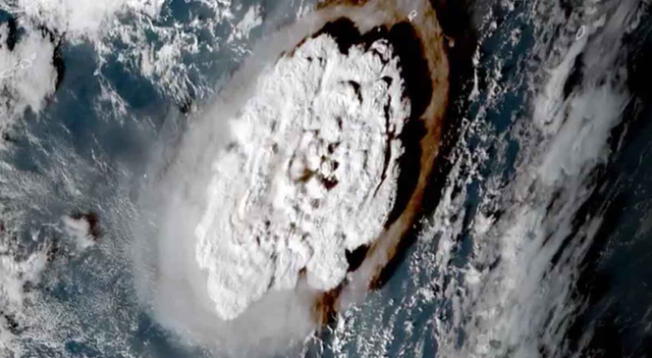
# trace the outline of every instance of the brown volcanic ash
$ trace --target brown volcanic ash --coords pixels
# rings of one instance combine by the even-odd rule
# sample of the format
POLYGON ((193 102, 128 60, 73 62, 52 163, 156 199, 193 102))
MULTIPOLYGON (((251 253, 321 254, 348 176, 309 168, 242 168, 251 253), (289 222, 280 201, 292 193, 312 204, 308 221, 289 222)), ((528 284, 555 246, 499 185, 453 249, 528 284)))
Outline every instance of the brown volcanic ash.
POLYGON ((343 50, 354 44, 369 43, 378 38, 385 38, 390 41, 400 59, 401 72, 406 88, 404 95, 409 97, 412 107, 402 139, 405 151, 401 159, 401 171, 396 202, 384 231, 365 252, 356 252, 349 276, 346 281, 337 288, 318 297, 315 306, 316 320, 326 324, 334 314, 363 297, 366 291, 377 287, 382 271, 398 253, 400 245, 418 218, 423 205, 424 193, 434 168, 441 144, 442 125, 448 103, 449 89, 449 65, 444 43, 445 39, 436 17, 435 11, 427 0, 408 1, 398 0, 333 0, 320 4, 317 15, 327 23, 319 33, 326 32, 335 37, 343 50))

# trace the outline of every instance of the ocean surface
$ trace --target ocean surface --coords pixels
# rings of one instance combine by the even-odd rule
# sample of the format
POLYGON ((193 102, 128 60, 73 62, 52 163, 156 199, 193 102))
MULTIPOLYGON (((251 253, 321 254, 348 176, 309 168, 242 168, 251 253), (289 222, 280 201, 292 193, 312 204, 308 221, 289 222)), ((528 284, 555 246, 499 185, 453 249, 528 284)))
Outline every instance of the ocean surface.
MULTIPOLYGON (((642 0, 572 1, 498 0, 449 5, 441 25, 460 40, 451 60, 453 68, 451 123, 439 171, 426 198, 429 209, 383 287, 370 293, 363 302, 339 314, 335 322, 278 356, 337 357, 652 357, 652 33, 650 3, 642 0)), ((35 33, 43 44, 50 43, 58 81, 40 103, 16 112, 25 98, 17 89, 25 80, 4 71, 0 77, 0 96, 13 96, 2 111, 3 140, 0 149, 0 357, 208 357, 221 356, 162 327, 139 297, 130 250, 138 226, 151 220, 140 204, 143 188, 151 183, 152 165, 168 159, 190 122, 198 117, 252 51, 257 41, 310 11, 313 1, 194 0, 122 1, 120 5, 55 12, 36 12, 28 5, 50 2, 0 0, 0 25, 13 23, 15 47, 35 33), (91 238, 76 232, 81 218, 97 231, 91 238)), ((65 9, 81 8, 82 1, 62 1, 65 9)), ((13 56, 4 45, 0 58, 13 56)))

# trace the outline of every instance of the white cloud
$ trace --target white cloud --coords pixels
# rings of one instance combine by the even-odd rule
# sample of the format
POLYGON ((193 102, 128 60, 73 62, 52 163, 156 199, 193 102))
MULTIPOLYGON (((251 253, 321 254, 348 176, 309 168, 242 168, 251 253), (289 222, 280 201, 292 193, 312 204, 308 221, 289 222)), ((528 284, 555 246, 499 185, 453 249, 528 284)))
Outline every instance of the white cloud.
POLYGON ((57 73, 53 63, 53 57, 55 46, 48 37, 37 31, 27 31, 11 51, 5 43, 9 33, 9 25, 0 23, 0 130, 4 130, 11 122, 23 114, 27 107, 37 113, 44 107, 46 100, 54 91, 57 78, 57 73))

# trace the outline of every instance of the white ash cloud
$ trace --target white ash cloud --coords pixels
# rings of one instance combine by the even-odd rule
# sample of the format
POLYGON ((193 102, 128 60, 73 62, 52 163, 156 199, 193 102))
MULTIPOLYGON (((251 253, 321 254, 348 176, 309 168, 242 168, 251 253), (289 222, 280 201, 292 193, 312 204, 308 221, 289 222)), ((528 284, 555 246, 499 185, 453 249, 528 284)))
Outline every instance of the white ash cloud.
POLYGON ((346 55, 340 53, 334 40, 326 35, 308 40, 292 51, 306 33, 317 31, 324 20, 313 21, 309 19, 275 33, 262 43, 225 88, 213 106, 195 115, 175 157, 164 164, 163 174, 151 175, 156 182, 144 193, 143 205, 155 213, 134 253, 141 298, 150 304, 159 322, 194 342, 237 355, 285 350, 304 339, 317 325, 314 307, 317 295, 336 286, 345 278, 348 265, 344 252, 370 242, 381 232, 393 204, 398 173, 397 159, 403 152, 397 137, 410 111, 410 103, 404 99, 397 59, 386 40, 378 40, 367 50, 353 46, 346 55))
POLYGON ((242 109, 240 115, 229 123, 233 140, 226 151, 219 154, 213 163, 213 177, 207 191, 207 207, 195 232, 197 239, 196 258, 199 266, 208 276, 208 289, 218 314, 225 319, 235 318, 251 303, 263 297, 269 291, 295 288, 303 269, 310 287, 322 291, 332 290, 344 279, 348 266, 344 252, 370 243, 381 233, 393 204, 399 170, 397 160, 402 151, 398 136, 409 113, 409 104, 403 98, 397 58, 392 56, 390 44, 383 40, 376 41, 367 49, 355 46, 345 55, 340 53, 334 40, 322 34, 297 48, 291 57, 283 57, 257 81, 253 96, 242 109))

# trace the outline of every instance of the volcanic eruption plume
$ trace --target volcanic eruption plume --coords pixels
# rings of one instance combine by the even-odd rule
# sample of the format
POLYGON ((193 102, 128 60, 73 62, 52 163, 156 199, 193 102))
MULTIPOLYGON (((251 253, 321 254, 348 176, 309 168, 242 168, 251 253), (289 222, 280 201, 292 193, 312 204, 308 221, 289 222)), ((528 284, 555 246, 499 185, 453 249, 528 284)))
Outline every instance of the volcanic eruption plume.
POLYGON ((215 103, 194 118, 174 157, 155 173, 159 179, 144 196, 144 205, 157 210, 156 233, 138 245, 136 261, 141 296, 149 303, 160 322, 197 342, 229 352, 256 352, 258 347, 279 350, 290 340, 299 340, 331 318, 332 314, 362 299, 368 290, 376 286, 381 272, 396 254, 400 243, 419 216, 426 186, 439 154, 442 123, 448 101, 448 66, 443 35, 429 1, 378 0, 374 1, 335 1, 322 4, 312 13, 266 37, 221 92, 215 103))

